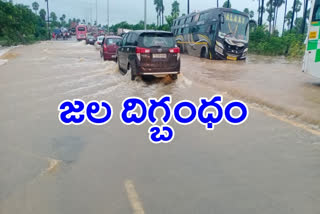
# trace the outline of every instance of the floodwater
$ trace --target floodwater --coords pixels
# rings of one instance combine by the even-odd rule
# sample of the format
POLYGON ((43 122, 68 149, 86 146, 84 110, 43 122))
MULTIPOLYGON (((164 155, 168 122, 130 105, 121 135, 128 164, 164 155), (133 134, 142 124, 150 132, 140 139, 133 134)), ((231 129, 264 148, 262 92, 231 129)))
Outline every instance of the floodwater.
POLYGON ((74 41, 51 41, 12 49, 6 56, 6 63, 0 66, 0 214, 81 213, 218 213, 261 213, 316 214, 320 212, 320 142, 320 136, 308 130, 309 126, 316 130, 320 120, 319 96, 320 88, 319 81, 300 72, 301 63, 280 58, 252 56, 245 62, 210 61, 182 55, 182 73, 176 82, 169 78, 131 81, 129 75, 120 75, 116 63, 102 61, 95 47, 74 41), (119 116, 122 101, 129 96, 138 96, 144 99, 171 94, 174 102, 186 99, 199 103, 199 97, 208 97, 223 93, 225 100, 240 99, 251 105, 249 119, 242 126, 232 126, 223 122, 212 132, 206 131, 204 126, 198 123, 182 126, 172 123, 175 130, 175 141, 166 145, 152 145, 148 139, 148 123, 138 126, 127 126, 121 123, 119 116), (70 100, 78 98, 85 101, 106 100, 112 104, 115 114, 109 124, 98 127, 87 123, 80 126, 65 126, 59 123, 57 109, 60 102, 66 99, 70 100), (268 115, 267 111, 288 118, 286 123, 268 115), (305 124, 307 128, 301 128, 297 123, 305 124))
POLYGON ((274 57, 250 55, 246 62, 212 61, 185 56, 183 62, 184 72, 185 76, 200 84, 213 87, 234 97, 245 100, 250 103, 258 105, 262 108, 268 108, 276 113, 284 115, 291 119, 295 119, 299 121, 309 123, 314 129, 320 129, 320 95, 320 79, 315 78, 301 72, 302 68, 302 61, 286 59, 285 57, 274 57))

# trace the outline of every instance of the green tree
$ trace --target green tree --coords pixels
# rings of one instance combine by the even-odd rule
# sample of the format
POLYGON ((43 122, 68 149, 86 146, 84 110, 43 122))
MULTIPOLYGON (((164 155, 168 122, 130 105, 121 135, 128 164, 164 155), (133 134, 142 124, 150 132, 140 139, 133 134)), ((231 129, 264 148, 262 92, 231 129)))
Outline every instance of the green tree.
POLYGON ((287 23, 287 27, 290 28, 292 17, 293 13, 290 9, 290 12, 289 10, 285 17, 285 23, 287 23))
POLYGON ((232 6, 230 1, 228 0, 226 0, 223 5, 223 8, 231 8, 232 6))
POLYGON ((173 20, 177 18, 178 17, 179 17, 180 12, 180 8, 179 8, 180 6, 177 0, 175 0, 172 4, 172 6, 171 15, 165 17, 169 28, 170 29, 173 23, 173 20))
POLYGON ((174 19, 175 18, 179 17, 180 11, 180 5, 178 1, 176 0, 172 3, 172 8, 171 15, 174 19))
POLYGON ((155 10, 156 8, 157 20, 157 26, 159 26, 160 20, 159 22, 161 11, 160 13, 161 9, 159 8, 161 8, 160 4, 161 4, 160 0, 154 0, 154 5, 156 6, 155 10))
POLYGON ((250 12, 248 8, 245 8, 243 12, 249 15, 250 12))
POLYGON ((254 15, 255 15, 253 10, 252 9, 249 13, 250 20, 251 19, 253 19, 254 15))
POLYGON ((39 14, 42 20, 45 21, 46 21, 46 11, 43 9, 42 8, 39 12, 39 14))
POLYGON ((38 1, 37 3, 36 1, 32 3, 32 7, 36 14, 37 14, 38 8, 39 10, 39 6, 38 1))

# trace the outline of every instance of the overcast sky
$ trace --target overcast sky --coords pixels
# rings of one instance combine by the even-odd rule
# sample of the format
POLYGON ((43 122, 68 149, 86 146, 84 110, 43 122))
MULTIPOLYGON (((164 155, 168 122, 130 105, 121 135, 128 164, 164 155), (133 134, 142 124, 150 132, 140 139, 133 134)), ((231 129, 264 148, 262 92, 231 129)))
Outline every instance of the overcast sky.
MULTIPOLYGON (((67 18, 76 18, 85 19, 89 21, 94 21, 96 14, 95 4, 96 0, 49 0, 50 10, 54 11, 59 18, 62 14, 66 14, 67 18)), ((134 24, 144 19, 144 0, 110 0, 110 24, 114 24, 123 21, 127 21, 132 24, 134 24)), ((241 11, 247 7, 255 12, 255 19, 257 19, 258 0, 230 0, 232 7, 241 11)), ((202 10, 216 7, 216 0, 190 0, 191 11, 198 10, 202 10)), ((98 23, 105 25, 107 22, 107 0, 97 0, 98 4, 98 23)), ((153 4, 153 0, 147 0, 147 23, 156 23, 156 18, 155 7, 153 4)), ((177 0, 180 4, 180 15, 183 13, 187 13, 187 0, 177 0)), ((165 16, 171 13, 171 5, 174 0, 164 0, 165 10, 165 16)), ((282 28, 283 15, 284 11, 284 5, 279 9, 278 28, 282 28)), ((35 0, 12 0, 15 3, 22 3, 30 6, 35 0)), ((46 8, 45 0, 37 0, 41 8, 46 8)), ((291 9, 293 4, 293 0, 288 0, 288 8, 291 9)), ((219 0, 220 7, 225 0, 219 0)), ((302 10, 299 15, 302 16, 302 10)), ((265 19, 267 16, 265 13, 265 19)))

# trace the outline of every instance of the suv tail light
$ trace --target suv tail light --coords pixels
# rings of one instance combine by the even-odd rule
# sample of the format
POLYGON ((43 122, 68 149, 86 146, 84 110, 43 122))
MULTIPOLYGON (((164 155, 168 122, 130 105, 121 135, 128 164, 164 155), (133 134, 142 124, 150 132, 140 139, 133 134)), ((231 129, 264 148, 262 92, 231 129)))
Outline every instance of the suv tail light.
POLYGON ((151 49, 146 48, 136 47, 136 54, 138 59, 141 60, 141 54, 147 54, 151 52, 151 49))
POLYGON ((180 53, 180 48, 178 47, 174 48, 169 49, 169 52, 172 53, 180 53))
POLYGON ((173 53, 177 54, 177 60, 181 59, 180 58, 180 48, 178 47, 173 48, 169 49, 170 54, 171 53, 173 53))

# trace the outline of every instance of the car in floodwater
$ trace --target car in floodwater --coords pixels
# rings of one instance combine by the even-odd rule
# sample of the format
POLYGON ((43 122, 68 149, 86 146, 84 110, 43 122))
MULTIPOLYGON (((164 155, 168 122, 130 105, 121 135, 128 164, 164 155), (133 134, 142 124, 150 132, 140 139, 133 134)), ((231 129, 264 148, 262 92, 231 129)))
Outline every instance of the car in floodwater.
POLYGON ((86 44, 94 45, 96 40, 94 36, 92 35, 88 35, 86 40, 86 44))
POLYGON ((97 49, 101 49, 100 48, 105 37, 106 36, 97 36, 96 43, 95 44, 97 49))
POLYGON ((125 73, 130 72, 131 80, 135 80, 136 76, 148 76, 163 77, 169 75, 174 80, 176 80, 180 71, 180 48, 176 44, 173 33, 164 31, 157 31, 139 30, 137 31, 132 31, 124 35, 122 42, 118 43, 117 59, 119 70, 125 73))
POLYGON ((117 52, 118 48, 117 44, 122 41, 122 37, 116 36, 106 36, 102 42, 100 50, 100 56, 105 60, 116 60, 117 56, 117 52))

